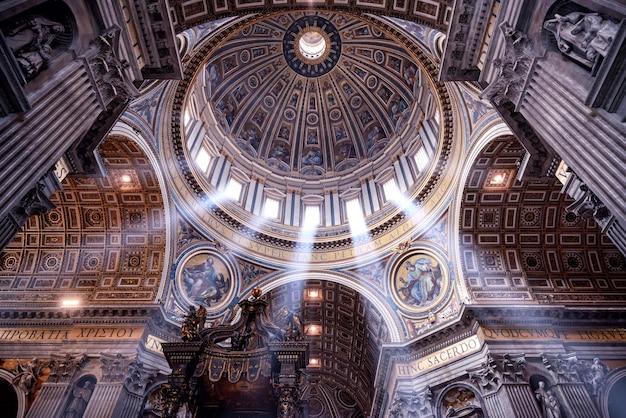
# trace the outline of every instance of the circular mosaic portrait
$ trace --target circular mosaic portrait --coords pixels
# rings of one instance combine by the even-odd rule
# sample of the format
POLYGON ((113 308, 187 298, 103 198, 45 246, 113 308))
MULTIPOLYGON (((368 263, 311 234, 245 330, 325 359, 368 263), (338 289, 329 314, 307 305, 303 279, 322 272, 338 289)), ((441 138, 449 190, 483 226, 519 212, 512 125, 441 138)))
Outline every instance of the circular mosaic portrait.
POLYGON ((235 276, 231 265, 222 255, 211 250, 200 250, 189 254, 182 260, 177 269, 177 281, 180 292, 189 304, 205 306, 209 312, 220 309, 229 302, 234 291, 235 276))
POLYGON ((450 281, 447 267, 440 256, 428 250, 418 250, 406 254, 399 258, 392 266, 390 278, 390 287, 391 293, 396 303, 408 311, 418 313, 428 311, 440 304, 447 295, 450 281))

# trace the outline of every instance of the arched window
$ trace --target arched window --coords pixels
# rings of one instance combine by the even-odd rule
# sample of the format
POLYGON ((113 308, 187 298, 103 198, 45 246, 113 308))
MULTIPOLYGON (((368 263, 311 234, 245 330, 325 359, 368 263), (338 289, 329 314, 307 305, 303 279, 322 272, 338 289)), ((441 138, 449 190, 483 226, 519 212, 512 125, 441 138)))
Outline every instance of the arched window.
POLYGON ((8 418, 18 417, 18 399, 17 394, 11 383, 4 379, 0 377, 0 405, 2 405, 2 416, 6 416, 8 418))
POLYGON ((96 377, 92 375, 85 375, 80 378, 72 387, 68 396, 68 400, 61 416, 63 418, 82 418, 91 397, 97 381, 96 377))

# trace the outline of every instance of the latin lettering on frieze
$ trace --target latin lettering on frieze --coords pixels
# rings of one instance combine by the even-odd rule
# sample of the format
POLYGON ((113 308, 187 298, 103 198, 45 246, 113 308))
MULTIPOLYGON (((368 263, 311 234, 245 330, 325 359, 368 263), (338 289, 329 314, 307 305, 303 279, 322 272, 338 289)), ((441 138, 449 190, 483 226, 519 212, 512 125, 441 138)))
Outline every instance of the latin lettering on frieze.
POLYGON ((478 336, 472 336, 451 345, 447 347, 407 363, 399 364, 396 365, 396 372, 399 377, 413 377, 424 373, 434 368, 436 368, 479 350, 482 345, 478 336))

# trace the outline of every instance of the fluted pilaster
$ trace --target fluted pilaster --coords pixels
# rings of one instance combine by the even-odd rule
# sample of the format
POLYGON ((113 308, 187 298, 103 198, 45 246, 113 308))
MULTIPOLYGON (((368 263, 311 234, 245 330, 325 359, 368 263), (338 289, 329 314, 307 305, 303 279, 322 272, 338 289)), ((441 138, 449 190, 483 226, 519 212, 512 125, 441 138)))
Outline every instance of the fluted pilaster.
POLYGON ((567 417, 576 418, 592 418, 601 417, 601 416, 583 383, 573 383, 569 384, 563 384, 559 385, 563 401, 563 405, 561 405, 567 409, 567 417))
POLYGON ((106 418, 113 417, 113 413, 116 403, 116 401, 120 394, 123 387, 123 383, 100 383, 99 381, 96 385, 87 407, 82 418, 106 418))
POLYGON ((48 416, 52 417, 61 408, 62 408, 66 398, 65 394, 69 385, 66 383, 47 383, 49 382, 43 384, 31 407, 26 415, 26 418, 38 418, 48 416))

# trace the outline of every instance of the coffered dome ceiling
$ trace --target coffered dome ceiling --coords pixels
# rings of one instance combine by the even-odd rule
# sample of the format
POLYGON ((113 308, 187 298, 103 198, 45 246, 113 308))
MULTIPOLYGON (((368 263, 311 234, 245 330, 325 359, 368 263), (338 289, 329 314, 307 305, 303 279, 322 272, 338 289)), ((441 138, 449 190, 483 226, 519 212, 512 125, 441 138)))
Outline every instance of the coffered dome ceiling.
MULTIPOLYGON (((403 49, 379 31, 361 21, 334 14, 322 16, 316 15, 283 14, 263 20, 242 30, 213 53, 198 77, 204 82, 204 98, 209 102, 229 144, 270 170, 279 185, 283 176, 301 179, 311 182, 340 173, 345 176, 347 172, 375 160, 392 140, 407 127, 407 120, 415 109, 418 69, 403 49), (301 51, 308 46, 314 49, 309 59, 301 51), (315 57, 315 48, 319 48, 319 57, 315 57)), ((352 183, 358 184, 358 177, 352 183)))
MULTIPOLYGON (((401 209, 396 205, 386 205, 382 195, 382 183, 392 176, 402 181, 398 185, 408 198, 414 199, 430 177, 436 182, 448 164, 440 164, 433 170, 439 158, 448 158, 448 154, 439 154, 440 131, 436 120, 440 117, 440 104, 433 90, 432 74, 427 76, 415 55, 415 45, 402 46, 398 41, 372 23, 342 14, 319 11, 283 13, 252 21, 213 39, 214 46, 203 56, 206 47, 201 47, 187 67, 187 75, 193 67, 190 81, 181 84, 178 91, 186 94, 181 110, 181 140, 185 145, 183 175, 193 193, 203 200, 205 193, 238 222, 248 223, 251 214, 259 215, 264 204, 260 196, 277 197, 284 212, 291 203, 289 195, 296 194, 298 199, 319 199, 320 213, 328 218, 320 223, 326 227, 325 236, 338 236, 349 233, 347 215, 339 209, 350 197, 359 196, 369 229, 401 209), (224 189, 226 180, 234 177, 250 189, 237 205, 223 201, 218 192, 224 189), (418 170, 412 162, 415 150, 426 140, 418 134, 426 121, 432 125, 427 164, 418 170), (199 150, 202 146, 212 164, 199 169, 199 150), (255 181, 262 183, 263 190, 252 190, 255 181), (220 157, 226 161, 227 166, 216 162, 220 157)), ((302 225, 294 211, 304 213, 299 200, 291 210, 291 218, 275 216, 258 223, 279 222, 285 239, 298 237, 287 227, 302 225)), ((173 129, 176 144, 178 128, 173 129)), ((431 183, 426 194, 434 191, 431 183)))

